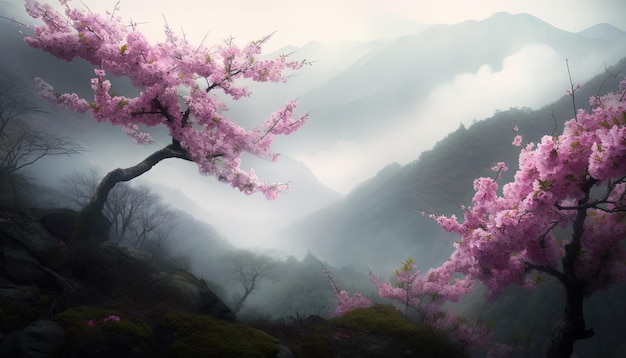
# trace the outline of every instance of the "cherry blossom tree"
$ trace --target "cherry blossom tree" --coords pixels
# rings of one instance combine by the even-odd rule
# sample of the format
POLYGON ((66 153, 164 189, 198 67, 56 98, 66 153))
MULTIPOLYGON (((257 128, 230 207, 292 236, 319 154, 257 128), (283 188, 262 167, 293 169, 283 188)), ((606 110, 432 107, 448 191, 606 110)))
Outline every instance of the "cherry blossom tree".
POLYGON ((409 309, 415 311, 417 321, 437 328, 448 333, 453 340, 465 347, 473 349, 488 345, 491 335, 490 329, 477 320, 473 322, 462 316, 443 311, 441 306, 451 294, 446 291, 446 287, 442 287, 421 274, 416 268, 414 259, 409 258, 402 264, 401 268, 394 271, 392 282, 385 282, 370 272, 369 276, 371 281, 378 287, 379 296, 400 302, 404 310, 405 317, 409 319, 409 309))
POLYGON ((318 260, 318 262, 322 267, 324 273, 328 279, 333 290, 335 297, 336 308, 331 312, 336 316, 340 316, 347 312, 357 308, 369 308, 372 304, 368 298, 357 292, 350 296, 349 292, 345 290, 341 290, 337 285, 331 273, 322 262, 318 260))
POLYGON ((153 153, 136 165, 128 168, 111 170, 103 179, 82 211, 86 218, 100 213, 110 190, 119 182, 130 180, 146 172, 163 159, 176 158, 195 162, 202 174, 211 175, 247 194, 261 192, 269 199, 275 199, 289 184, 269 184, 259 181, 253 170, 245 171, 240 168, 240 155, 245 152, 275 161, 278 156, 269 150, 275 135, 287 135, 298 129, 308 117, 292 118, 297 103, 291 100, 264 120, 262 127, 247 130, 225 116, 226 106, 217 94, 237 100, 250 95, 249 91, 239 83, 244 79, 260 82, 286 82, 285 70, 299 70, 307 61, 291 61, 286 55, 268 61, 260 57, 262 45, 270 38, 265 37, 242 48, 236 46, 231 39, 209 48, 202 44, 194 45, 177 35, 165 24, 165 41, 153 44, 139 31, 139 25, 135 23, 125 24, 115 11, 102 15, 71 7, 68 0, 59 0, 65 11, 61 14, 49 5, 32 0, 26 0, 26 9, 31 18, 41 20, 43 24, 26 27, 33 33, 25 38, 26 44, 68 61, 79 58, 93 65, 95 76, 90 80, 94 98, 82 98, 75 93, 59 93, 41 78, 35 78, 35 86, 41 95, 53 103, 79 113, 89 113, 97 122, 107 122, 120 127, 138 144, 152 143, 150 135, 145 131, 145 127, 164 126, 170 133, 171 143, 153 153), (111 89, 110 75, 127 78, 142 92, 135 97, 118 96, 111 89))
MULTIPOLYGON (((512 182, 499 189, 498 181, 491 178, 479 178, 474 181, 474 195, 471 207, 464 207, 464 217, 462 221, 453 216, 432 216, 443 229, 461 236, 450 259, 441 266, 426 273, 424 283, 439 288, 449 300, 456 300, 471 289, 476 281, 482 282, 488 289, 491 296, 497 296, 508 284, 532 287, 543 277, 551 277, 560 283, 566 294, 564 315, 553 327, 548 357, 571 357, 575 341, 594 336, 594 330, 586 326, 583 309, 584 299, 597 291, 607 289, 624 282, 626 278, 626 118, 626 80, 622 80, 618 92, 591 98, 592 109, 588 112, 579 109, 574 118, 566 122, 560 135, 544 136, 538 144, 530 143, 524 146, 519 156, 519 167, 512 182)), ((503 162, 492 168, 499 173, 507 169, 503 162)), ((518 135, 513 142, 520 147, 522 140, 518 135)))

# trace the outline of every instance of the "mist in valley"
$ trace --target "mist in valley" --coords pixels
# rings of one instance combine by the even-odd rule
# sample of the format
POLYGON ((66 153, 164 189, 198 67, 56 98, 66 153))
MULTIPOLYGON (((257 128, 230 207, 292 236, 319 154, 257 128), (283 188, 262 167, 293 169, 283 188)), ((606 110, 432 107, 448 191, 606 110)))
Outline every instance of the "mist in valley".
MULTIPOLYGON (((588 97, 617 89, 617 80, 606 74, 626 71, 626 32, 606 23, 576 32, 563 30, 528 14, 499 13, 481 20, 470 20, 447 24, 399 23, 397 32, 372 36, 370 41, 342 40, 289 45, 267 54, 289 53, 292 58, 314 61, 283 84, 248 83, 253 95, 238 101, 226 101, 230 118, 250 129, 287 101, 298 97, 298 114, 309 113, 309 121, 294 134, 275 140, 274 149, 281 154, 277 162, 244 156, 242 167, 251 168, 266 182, 289 182, 292 187, 273 202, 260 195, 247 196, 212 177, 202 176, 193 162, 167 159, 126 185, 129 194, 143 190, 150 199, 125 231, 113 239, 149 253, 167 267, 187 269, 198 276, 244 320, 273 319, 303 315, 330 317, 335 306, 334 294, 322 265, 328 267, 338 287, 384 303, 368 278, 369 271, 386 280, 411 256, 422 273, 447 261, 456 239, 421 212, 461 215, 461 205, 470 205, 474 178, 491 175, 490 168, 500 160, 515 168, 519 149, 511 145, 517 125, 526 140, 536 141, 573 117, 571 98, 564 94, 571 81, 584 84, 576 97, 579 107, 588 108, 588 97), (247 293, 235 262, 242 257, 262 258, 269 268, 243 302, 238 301, 247 293), (152 227, 148 220, 166 212, 168 218, 152 227)), ((20 192, 19 206, 81 209, 75 185, 80 174, 99 179, 112 169, 130 167, 172 140, 164 130, 150 128, 155 144, 137 146, 118 128, 53 106, 41 99, 32 89, 32 77, 42 77, 60 91, 76 92, 88 97, 93 68, 77 59, 69 64, 25 46, 15 25, 3 19, 0 23, 0 46, 4 49, 0 67, 3 84, 16 84, 25 100, 40 109, 24 118, 33 128, 71 140, 84 149, 79 155, 45 157, 24 169, 23 180, 33 186, 20 192)), ((552 322, 560 316, 562 293, 554 282, 547 282, 531 292, 511 286, 498 300, 485 302, 481 288, 450 309, 494 324, 494 341, 507 341, 517 334, 534 341, 528 356, 545 351, 552 322)), ((580 357, 597 352, 601 346, 607 357, 626 354, 619 313, 626 290, 622 287, 613 292, 595 294, 586 304, 588 322, 602 339, 576 343, 580 357)), ((112 79, 118 93, 137 93, 126 79, 112 79)), ((8 2, 0 2, 6 11, 19 17, 19 10, 8 2)), ((512 180, 513 171, 505 174, 504 182, 512 180)), ((98 181, 85 180, 82 189, 98 181)))

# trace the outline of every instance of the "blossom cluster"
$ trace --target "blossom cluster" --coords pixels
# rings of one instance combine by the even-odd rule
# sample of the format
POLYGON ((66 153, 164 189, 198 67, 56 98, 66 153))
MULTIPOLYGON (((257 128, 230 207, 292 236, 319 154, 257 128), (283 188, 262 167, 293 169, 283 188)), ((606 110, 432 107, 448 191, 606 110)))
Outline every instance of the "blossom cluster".
POLYGON ((406 311, 409 307, 416 310, 419 315, 418 319, 431 326, 448 332, 453 339, 469 348, 475 348, 488 345, 491 335, 490 330, 478 322, 471 323, 462 317, 440 310, 440 305, 447 301, 456 301, 472 287, 470 282, 445 276, 435 270, 429 270, 426 275, 421 275, 420 271, 415 269, 415 261, 411 257, 403 263, 401 268, 395 271, 392 282, 385 282, 370 272, 370 280, 378 287, 380 296, 400 302, 406 311))
POLYGON ((236 100, 250 95, 249 90, 237 84, 244 78, 259 82, 283 82, 287 80, 285 71, 299 69, 308 62, 291 60, 286 56, 268 60, 260 58, 262 46, 270 37, 253 42, 242 48, 235 45, 232 40, 210 48, 203 45, 193 45, 175 34, 169 27, 165 25, 165 41, 153 44, 139 31, 137 24, 125 25, 122 19, 111 14, 105 16, 71 7, 68 0, 60 0, 65 13, 59 13, 49 5, 32 0, 26 0, 26 10, 33 19, 41 19, 43 24, 30 27, 33 35, 25 37, 26 44, 68 61, 80 58, 93 65, 95 75, 92 79, 93 98, 82 98, 74 93, 57 93, 51 85, 38 77, 35 81, 36 89, 45 98, 55 104, 80 113, 89 113, 97 121, 117 125, 138 144, 152 143, 152 137, 140 129, 159 125, 167 127, 174 143, 178 144, 198 166, 200 173, 214 176, 247 194, 262 192, 270 200, 287 188, 287 184, 267 184, 260 181, 253 171, 245 171, 240 168, 240 155, 245 152, 275 161, 277 155, 269 151, 274 135, 287 135, 298 129, 307 119, 306 115, 294 118, 295 102, 291 100, 267 118, 261 127, 248 130, 238 125, 223 114, 227 107, 217 94, 236 100), (108 75, 127 78, 142 92, 134 97, 116 95, 112 89, 108 75))
MULTIPOLYGON (((589 293, 626 281, 626 254, 624 243, 626 236, 626 203, 624 191, 626 184, 626 106, 624 95, 626 80, 622 80, 619 91, 591 99, 594 108, 590 111, 578 110, 576 117, 566 122, 560 135, 544 136, 539 143, 529 143, 520 152, 518 169, 512 182, 500 188, 497 181, 490 178, 479 178, 474 181, 475 192, 471 207, 465 207, 463 221, 454 217, 431 215, 441 227, 460 236, 450 260, 434 271, 450 270, 463 275, 468 280, 480 280, 489 288, 492 295, 496 295, 509 284, 532 287, 535 283, 527 273, 534 270, 558 277, 562 274, 562 260, 566 254, 565 246, 575 240, 581 244, 580 254, 575 257, 576 279, 585 284, 585 290, 589 293), (568 236, 557 235, 555 228, 571 228, 575 222, 582 224, 582 230, 568 236)), ((506 167, 499 162, 493 169, 498 171, 506 167)), ((521 145, 521 137, 515 138, 513 145, 521 145)))
MULTIPOLYGON (((121 319, 119 316, 115 315, 111 315, 103 319, 103 322, 110 322, 108 321, 117 322, 121 320, 121 319)), ((91 319, 87 321, 87 325, 92 327, 96 325, 95 321, 92 319, 91 319)))
POLYGON ((328 270, 324 269, 324 273, 328 278, 335 295, 336 308, 333 312, 333 315, 340 316, 349 311, 358 308, 366 308, 371 306, 371 301, 366 297, 359 293, 356 293, 352 296, 350 296, 349 292, 344 290, 340 290, 336 284, 333 278, 328 270))

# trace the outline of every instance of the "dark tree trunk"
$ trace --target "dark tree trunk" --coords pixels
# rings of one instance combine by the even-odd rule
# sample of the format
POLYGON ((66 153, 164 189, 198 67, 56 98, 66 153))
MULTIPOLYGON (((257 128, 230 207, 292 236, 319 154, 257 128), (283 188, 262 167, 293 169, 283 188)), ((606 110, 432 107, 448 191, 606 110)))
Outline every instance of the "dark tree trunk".
POLYGON ((584 291, 580 285, 568 285, 566 288, 566 301, 564 317, 554 324, 551 336, 551 344, 547 352, 547 357, 552 358, 569 358, 572 354, 575 341, 592 337, 594 333, 593 329, 586 329, 583 312, 584 291))
POLYGON ((597 181, 589 176, 583 183, 581 188, 585 196, 578 201, 578 206, 575 218, 573 222, 573 229, 571 242, 565 245, 565 255, 562 260, 563 269, 563 273, 557 276, 566 289, 566 302, 565 306, 564 317, 554 324, 551 337, 551 345, 548 349, 547 353, 547 357, 552 358, 569 358, 572 354, 575 341, 592 337, 594 333, 593 329, 586 329, 584 320, 583 305, 585 293, 584 284, 577 276, 575 269, 578 263, 582 248, 582 241, 584 230, 584 224, 587 214, 590 190, 597 181))
POLYGON ((159 162, 168 158, 178 158, 192 161, 190 157, 186 151, 176 144, 171 144, 161 149, 156 151, 134 166, 127 168, 118 168, 108 173, 101 181, 87 204, 81 211, 73 236, 73 241, 86 241, 91 237, 94 228, 94 224, 101 215, 109 193, 117 183, 131 180, 143 174, 148 171, 159 162))
POLYGON ((236 314, 240 311, 248 296, 251 294, 252 290, 245 290, 243 295, 235 302, 232 311, 236 314))

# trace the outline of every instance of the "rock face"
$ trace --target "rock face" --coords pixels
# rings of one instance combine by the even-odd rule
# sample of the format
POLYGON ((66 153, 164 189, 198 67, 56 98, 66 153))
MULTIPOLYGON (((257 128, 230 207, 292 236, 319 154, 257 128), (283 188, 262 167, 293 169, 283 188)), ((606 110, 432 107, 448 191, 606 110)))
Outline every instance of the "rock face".
POLYGON ((12 243, 20 246, 30 254, 39 257, 46 256, 58 246, 58 242, 38 221, 36 216, 31 212, 21 210, 17 211, 0 211, 0 242, 4 244, 12 243))
MULTIPOLYGON (((54 321, 54 313, 63 311, 76 303, 98 307, 123 307, 135 315, 149 320, 169 311, 179 311, 193 314, 210 315, 233 322, 236 317, 224 302, 209 289, 204 281, 183 270, 162 271, 154 266, 149 255, 100 237, 88 243, 71 243, 71 237, 79 213, 69 210, 61 210, 48 212, 28 211, 13 211, 0 209, 0 357, 31 357, 36 358, 55 357, 66 333, 60 325, 54 321), (56 303, 44 309, 41 314, 53 314, 51 320, 16 322, 16 315, 7 314, 16 306, 29 310, 40 309, 43 301, 56 303)), ((95 232, 105 236, 108 231, 102 223, 96 223, 99 227, 95 232)))
POLYGON ((49 320, 39 320, 21 330, 11 333, 0 342, 0 357, 43 358, 52 358, 58 356, 58 348, 61 344, 65 336, 65 330, 58 324, 49 320))
POLYGON ((168 272, 163 271, 158 273, 153 276, 156 286, 165 287, 179 293, 179 298, 182 304, 188 308, 191 312, 198 314, 207 314, 219 318, 231 321, 235 321, 235 315, 225 303, 214 293, 209 289, 204 281, 198 279, 185 270, 177 270, 168 272))

